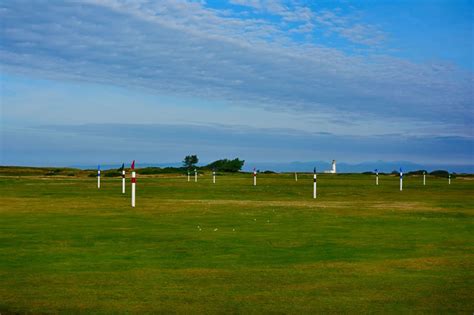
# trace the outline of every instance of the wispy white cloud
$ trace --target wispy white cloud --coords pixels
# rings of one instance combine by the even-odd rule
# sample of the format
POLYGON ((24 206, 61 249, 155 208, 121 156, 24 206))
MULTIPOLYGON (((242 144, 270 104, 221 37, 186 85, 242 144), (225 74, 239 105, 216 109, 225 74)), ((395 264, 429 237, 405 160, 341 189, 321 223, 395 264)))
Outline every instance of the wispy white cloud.
MULTIPOLYGON (((350 55, 334 48, 324 47, 316 41, 298 41, 277 21, 260 16, 251 15, 244 18, 240 12, 212 9, 199 2, 165 0, 161 2, 104 0, 83 2, 30 2, 26 5, 15 2, 4 2, 0 14, 3 23, 0 47, 0 55, 3 71, 33 75, 61 80, 66 79, 102 83, 181 95, 196 96, 243 105, 260 106, 268 110, 297 112, 311 117, 322 115, 332 122, 335 129, 342 124, 355 123, 361 125, 371 121, 384 120, 397 124, 404 130, 421 122, 431 126, 433 133, 455 127, 463 134, 472 136, 472 75, 447 64, 415 64, 404 60, 382 55, 350 55)), ((281 16, 284 23, 296 23, 289 29, 309 33, 314 27, 325 27, 328 32, 336 32, 349 39, 370 45, 379 43, 385 35, 374 26, 358 23, 337 12, 324 11, 316 12, 304 7, 275 2, 239 1, 247 7, 281 16), (373 33, 375 37, 368 38, 365 33, 373 33)))
POLYGON ((378 26, 363 22, 359 16, 360 14, 356 11, 349 14, 342 14, 339 9, 330 10, 321 8, 316 10, 297 1, 282 1, 233 0, 231 3, 242 6, 249 7, 256 12, 262 12, 272 14, 280 17, 284 23, 283 24, 290 32, 311 33, 316 29, 320 29, 328 34, 332 33, 336 34, 352 43, 368 46, 378 46, 386 40, 387 35, 378 26), (292 26, 287 23, 297 23, 292 26))

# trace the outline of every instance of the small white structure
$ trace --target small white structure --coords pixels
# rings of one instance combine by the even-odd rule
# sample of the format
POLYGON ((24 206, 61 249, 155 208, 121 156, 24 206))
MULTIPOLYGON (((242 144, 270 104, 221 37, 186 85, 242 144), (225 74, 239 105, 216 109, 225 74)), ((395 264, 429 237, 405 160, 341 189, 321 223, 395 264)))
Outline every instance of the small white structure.
POLYGON ((332 162, 332 166, 331 170, 324 171, 324 173, 336 174, 336 160, 333 160, 332 162))

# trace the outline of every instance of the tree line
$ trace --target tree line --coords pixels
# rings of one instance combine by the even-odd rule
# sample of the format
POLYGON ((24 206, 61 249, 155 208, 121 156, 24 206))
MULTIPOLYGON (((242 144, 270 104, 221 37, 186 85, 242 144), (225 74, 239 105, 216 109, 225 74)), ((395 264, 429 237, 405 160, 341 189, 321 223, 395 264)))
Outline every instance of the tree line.
MULTIPOLYGON (((224 172, 239 172, 242 168, 245 162, 244 160, 240 160, 239 158, 231 159, 223 159, 217 160, 211 163, 204 166, 200 167, 200 169, 204 169, 217 171, 224 172)), ((198 155, 189 155, 184 158, 183 163, 183 167, 188 170, 194 169, 199 161, 198 155)))

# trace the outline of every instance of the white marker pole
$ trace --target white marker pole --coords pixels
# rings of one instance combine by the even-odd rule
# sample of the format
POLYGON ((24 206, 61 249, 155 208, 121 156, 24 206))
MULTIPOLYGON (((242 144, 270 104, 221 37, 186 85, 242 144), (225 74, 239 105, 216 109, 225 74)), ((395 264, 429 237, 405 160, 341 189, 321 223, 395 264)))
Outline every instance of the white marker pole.
POLYGON ((313 175, 313 199, 316 199, 317 197, 317 179, 316 168, 314 168, 313 175))
POLYGON ((126 178, 125 180, 125 170, 122 170, 122 194, 125 194, 126 178))
POLYGON ((190 182, 190 173, 188 169, 187 174, 187 181, 190 182))
POLYGON ((400 191, 404 190, 403 189, 403 173, 401 169, 400 170, 400 191))
POLYGON ((379 174, 378 170, 375 170, 376 174, 376 186, 380 185, 379 184, 379 174))
POLYGON ((253 170, 253 185, 256 186, 256 177, 257 175, 255 167, 253 170))
POLYGON ((450 186, 451 182, 451 175, 449 172, 448 177, 448 183, 450 186))
POLYGON ((216 173, 214 169, 213 171, 213 182, 215 185, 216 181, 216 173))
POLYGON ((134 207, 135 207, 136 191, 136 175, 135 171, 132 171, 132 183, 131 200, 131 206, 134 207))
POLYGON ((423 184, 425 187, 426 183, 426 172, 423 172, 423 184))
POLYGON ((97 186, 99 190, 101 186, 101 173, 100 166, 98 167, 97 180, 97 186))
POLYGON ((298 180, 298 176, 296 172, 295 173, 295 179, 296 183, 298 180))
POLYGON ((195 182, 197 182, 197 171, 195 168, 194 172, 195 176, 194 175, 195 179, 195 182))

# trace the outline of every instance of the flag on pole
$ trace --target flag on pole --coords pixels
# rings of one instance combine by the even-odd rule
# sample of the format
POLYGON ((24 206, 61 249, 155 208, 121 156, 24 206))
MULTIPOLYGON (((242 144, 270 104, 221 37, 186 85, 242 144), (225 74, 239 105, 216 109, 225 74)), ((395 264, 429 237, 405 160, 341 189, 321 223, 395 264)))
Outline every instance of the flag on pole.
POLYGON ((99 190, 101 186, 101 175, 100 164, 98 165, 97 178, 97 186, 99 190))
POLYGON ((134 207, 135 207, 136 191, 136 180, 135 165, 135 161, 134 159, 131 165, 132 173, 131 184, 132 182, 131 200, 131 206, 134 207))

